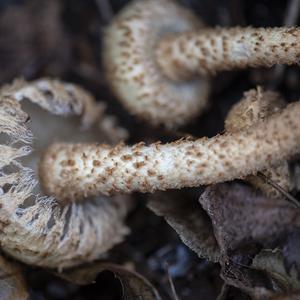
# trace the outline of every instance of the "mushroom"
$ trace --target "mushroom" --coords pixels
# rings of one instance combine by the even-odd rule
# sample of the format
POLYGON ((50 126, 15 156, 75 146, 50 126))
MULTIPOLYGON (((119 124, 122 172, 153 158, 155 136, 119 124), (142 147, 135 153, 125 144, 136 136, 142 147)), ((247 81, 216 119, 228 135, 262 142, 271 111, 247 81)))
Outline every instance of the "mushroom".
POLYGON ((210 138, 201 138, 194 141, 182 139, 172 143, 164 144, 157 143, 147 146, 142 143, 131 146, 120 144, 114 147, 96 144, 79 144, 57 143, 50 146, 44 155, 39 167, 41 182, 46 193, 56 195, 62 199, 66 197, 77 198, 96 194, 129 193, 134 191, 151 192, 158 190, 162 190, 211 184, 244 177, 273 166, 285 160, 300 151, 300 100, 269 116, 260 120, 252 126, 236 132, 230 132, 210 138))
POLYGON ((21 269, 16 263, 12 262, 0 255, 0 299, 5 300, 29 300, 29 295, 27 287, 21 269))
POLYGON ((41 151, 52 141, 94 141, 115 143, 126 137, 127 133, 124 129, 117 127, 112 117, 104 116, 104 104, 96 103, 94 98, 86 91, 75 85, 48 79, 41 79, 33 82, 18 81, 1 89, 0 94, 0 229, 1 248, 7 253, 24 263, 51 268, 63 268, 76 265, 99 258, 108 250, 116 244, 122 241, 129 230, 124 223, 124 219, 131 205, 130 197, 115 197, 107 201, 106 197, 101 196, 88 199, 84 202, 76 202, 76 199, 60 199, 43 195, 35 175, 41 151), (30 148, 31 143, 34 151, 30 148))
POLYGON ((210 76, 220 71, 253 67, 270 67, 275 64, 287 64, 298 63, 300 56, 299 38, 300 28, 217 28, 213 29, 204 27, 201 21, 193 13, 173 2, 168 0, 143 0, 132 2, 117 16, 106 32, 103 62, 107 70, 108 81, 116 95, 130 112, 148 120, 153 124, 163 124, 168 127, 184 124, 189 120, 198 115, 207 105, 210 88, 210 76))
MULTIPOLYGON (((229 132, 236 132, 250 127, 261 119, 264 119, 276 112, 282 109, 286 106, 286 103, 278 93, 270 91, 265 91, 259 87, 256 90, 252 90, 244 94, 244 98, 231 108, 225 121, 225 130, 229 132)), ((293 188, 293 182, 287 161, 283 161, 269 169, 261 171, 263 174, 284 189, 284 190, 289 191, 293 188)), ((269 197, 282 197, 282 194, 272 186, 268 184, 261 178, 257 176, 250 175, 245 179, 248 181, 254 186, 261 190, 269 197)))

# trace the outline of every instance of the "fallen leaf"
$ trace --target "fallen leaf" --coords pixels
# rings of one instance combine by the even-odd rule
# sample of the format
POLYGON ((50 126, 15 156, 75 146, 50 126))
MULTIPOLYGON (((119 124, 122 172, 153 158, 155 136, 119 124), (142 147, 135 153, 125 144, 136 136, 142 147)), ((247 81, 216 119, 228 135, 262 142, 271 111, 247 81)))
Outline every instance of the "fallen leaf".
MULTIPOLYGON (((234 286, 244 291, 254 299, 265 299, 275 294, 286 290, 287 282, 284 283, 273 278, 269 272, 264 268, 253 265, 253 261, 264 248, 273 247, 282 245, 282 241, 286 241, 285 246, 286 251, 292 253, 292 250, 287 248, 289 239, 300 225, 300 216, 299 211, 283 199, 272 199, 268 198, 261 193, 242 183, 234 182, 211 186, 207 188, 200 198, 200 202, 207 213, 210 216, 215 236, 221 251, 220 263, 222 267, 221 276, 228 285, 234 286)), ((298 247, 293 247, 295 252, 291 257, 291 264, 296 260, 298 247)), ((291 245, 296 242, 290 241, 291 245)))
MULTIPOLYGON (((265 271, 268 275, 278 286, 281 290, 285 292, 300 289, 300 282, 298 277, 298 273, 293 264, 289 271, 286 268, 284 262, 284 257, 282 251, 279 249, 270 250, 272 249, 265 249, 260 252, 253 260, 251 267, 260 270, 265 271)), ((299 251, 299 247, 297 250, 299 251)))
POLYGON ((123 289, 124 299, 133 300, 161 300, 161 298, 154 286, 145 278, 137 273, 122 266, 110 263, 100 262, 95 262, 95 263, 84 266, 74 268, 64 271, 63 273, 57 274, 64 279, 76 284, 81 285, 86 285, 95 282, 96 278, 98 274, 104 271, 108 271, 113 272, 120 281, 122 285, 123 289))
POLYGON ((220 253, 213 231, 211 223, 207 215, 196 200, 196 196, 189 195, 186 191, 169 191, 167 192, 158 192, 150 196, 149 197, 148 207, 156 214, 165 218, 168 223, 178 234, 183 242, 191 249, 198 254, 199 257, 205 258, 216 263, 219 259, 220 253))
POLYGON ((259 192, 244 184, 235 182, 231 183, 220 184, 208 187, 200 198, 200 202, 207 213, 210 216, 216 238, 221 250, 222 255, 226 255, 228 251, 236 249, 243 242, 252 241, 259 244, 264 248, 275 247, 279 242, 283 235, 293 232, 296 228, 300 227, 300 217, 299 210, 295 209, 293 206, 283 199, 272 199, 268 198, 259 192))
POLYGON ((270 296, 274 294, 274 288, 272 280, 262 271, 249 268, 247 265, 238 264, 234 262, 229 259, 229 260, 221 262, 222 268, 221 272, 221 276, 226 284, 237 288, 241 290, 247 294, 253 299, 265 299, 270 296))

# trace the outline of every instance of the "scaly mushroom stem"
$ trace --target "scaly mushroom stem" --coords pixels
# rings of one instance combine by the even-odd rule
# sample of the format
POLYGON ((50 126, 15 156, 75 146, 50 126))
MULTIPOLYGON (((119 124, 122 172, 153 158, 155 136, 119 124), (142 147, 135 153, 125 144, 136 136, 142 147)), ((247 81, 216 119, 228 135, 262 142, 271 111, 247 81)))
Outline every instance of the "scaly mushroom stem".
POLYGON ((105 66, 108 79, 113 91, 128 110, 132 113, 155 124, 162 124, 171 128, 186 123, 205 110, 207 106, 211 87, 209 75, 220 71, 253 67, 269 67, 275 64, 298 64, 300 57, 300 28, 249 28, 216 29, 204 27, 200 19, 192 12, 172 1, 166 0, 142 0, 129 3, 114 19, 112 23, 107 29, 104 41, 103 62, 105 66))
POLYGON ((40 175, 44 189, 50 195, 54 194, 61 198, 76 198, 100 193, 109 194, 116 192, 129 193, 135 191, 150 192, 175 188, 189 187, 215 183, 244 177, 269 167, 288 158, 300 150, 300 101, 288 106, 281 111, 247 129, 231 133, 227 133, 210 138, 202 138, 195 141, 181 140, 167 144, 153 144, 149 146, 138 144, 132 147, 121 145, 112 148, 95 144, 55 144, 47 150, 40 165, 40 175))
POLYGON ((213 74, 217 72, 235 69, 242 69, 248 67, 270 67, 275 64, 292 64, 298 62, 300 58, 300 29, 295 27, 287 28, 228 28, 204 29, 193 32, 188 32, 179 34, 173 34, 162 38, 157 47, 156 54, 156 58, 159 65, 167 76, 174 80, 180 80, 193 77, 196 74, 206 75, 213 74))

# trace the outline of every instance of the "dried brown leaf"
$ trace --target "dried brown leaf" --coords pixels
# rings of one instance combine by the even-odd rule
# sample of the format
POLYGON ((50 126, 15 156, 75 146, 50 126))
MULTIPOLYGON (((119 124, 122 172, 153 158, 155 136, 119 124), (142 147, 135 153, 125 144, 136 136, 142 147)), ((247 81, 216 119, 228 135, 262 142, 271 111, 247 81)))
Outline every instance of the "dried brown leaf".
POLYGON ((153 212, 159 216, 163 216, 171 227, 176 231, 184 243, 201 257, 207 258, 209 261, 218 262, 220 254, 216 240, 214 236, 210 220, 197 201, 195 201, 195 197, 192 197, 185 192, 179 191, 166 192, 158 192, 150 196, 150 200, 148 206, 153 212))
POLYGON ((300 217, 299 210, 295 209, 292 205, 282 199, 270 199, 260 193, 245 185, 238 183, 228 183, 211 186, 207 188, 200 198, 200 202, 210 217, 212 222, 216 238, 221 250, 222 254, 226 254, 240 245, 242 241, 253 241, 253 243, 258 243, 265 248, 278 244, 281 236, 291 232, 300 226, 300 217))
POLYGON ((250 296, 251 296, 251 299, 265 299, 274 293, 274 290, 278 291, 277 285, 274 286, 274 283, 263 271, 250 268, 246 265, 240 264, 233 261, 230 258, 221 262, 222 266, 221 276, 227 285, 233 286, 241 290, 250 296))
POLYGON ((260 270, 265 271, 268 275, 278 286, 281 290, 285 292, 300 289, 300 281, 298 277, 298 272, 294 266, 291 267, 289 271, 286 268, 284 262, 284 257, 282 251, 279 249, 272 250, 270 249, 264 249, 255 257, 251 266, 253 268, 260 270))
POLYGON ((272 199, 265 196, 263 194, 244 184, 234 182, 212 186, 207 188, 200 198, 201 204, 210 216, 216 239, 220 248, 221 254, 220 262, 222 266, 222 270, 221 275, 225 282, 242 290, 248 294, 254 299, 266 299, 275 293, 285 291, 281 284, 274 280, 272 276, 262 268, 255 268, 251 265, 254 258, 263 248, 281 245, 286 236, 290 236, 300 225, 300 218, 299 211, 287 202, 282 199, 272 199))
POLYGON ((70 269, 58 275, 61 277, 76 284, 83 285, 91 284, 95 281, 98 274, 104 271, 108 271, 113 272, 120 281, 122 285, 123 289, 124 298, 130 300, 161 300, 161 298, 154 286, 145 278, 139 274, 122 266, 114 264, 101 262, 97 262, 89 265, 70 269))

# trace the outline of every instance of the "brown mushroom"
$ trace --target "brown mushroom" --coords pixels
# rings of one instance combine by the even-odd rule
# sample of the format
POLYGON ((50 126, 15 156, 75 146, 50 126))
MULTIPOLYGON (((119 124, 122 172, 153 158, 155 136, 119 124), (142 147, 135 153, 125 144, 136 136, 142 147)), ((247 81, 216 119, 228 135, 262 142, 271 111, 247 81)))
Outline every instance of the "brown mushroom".
MULTIPOLYGON (((60 269, 96 259, 100 257, 113 246, 122 241, 129 230, 123 222, 131 203, 130 198, 126 197, 115 197, 107 201, 106 197, 96 197, 82 203, 70 201, 66 198, 62 200, 57 198, 43 196, 35 174, 40 154, 49 143, 55 141, 84 141, 115 142, 125 138, 127 133, 124 129, 117 127, 112 119, 104 115, 104 105, 96 103, 93 97, 86 91, 74 85, 47 79, 42 79, 28 83, 23 81, 18 81, 11 85, 4 87, 0 92, 0 201, 0 235, 1 247, 5 252, 26 263, 41 266, 60 269)), ((71 159, 67 164, 72 165, 71 159)))
POLYGON ((300 56, 299 38, 300 34, 299 28, 205 28, 199 19, 191 12, 170 0, 144 0, 132 2, 117 16, 107 30, 106 35, 103 61, 107 69, 108 81, 116 95, 130 112, 148 120, 153 124, 163 124, 169 127, 183 124, 199 114, 207 105, 210 88, 210 76, 220 71, 253 67, 269 67, 275 64, 287 64, 298 63, 300 56))

